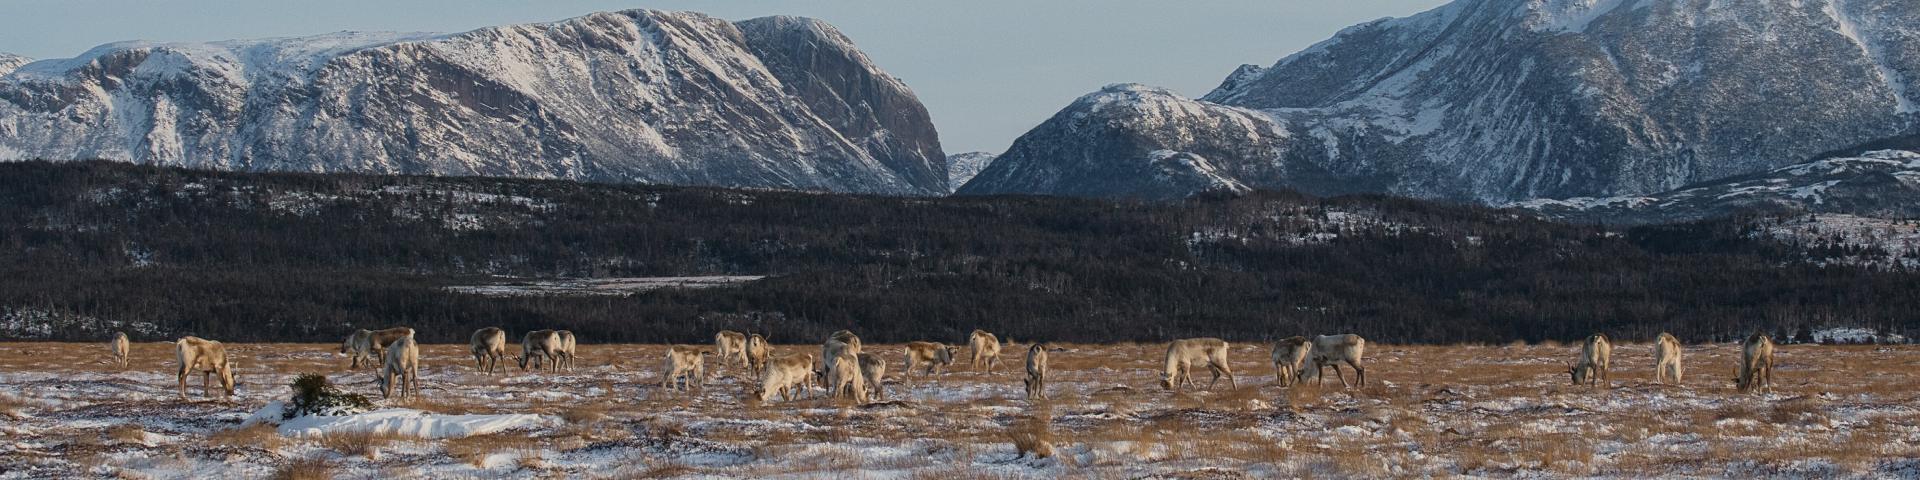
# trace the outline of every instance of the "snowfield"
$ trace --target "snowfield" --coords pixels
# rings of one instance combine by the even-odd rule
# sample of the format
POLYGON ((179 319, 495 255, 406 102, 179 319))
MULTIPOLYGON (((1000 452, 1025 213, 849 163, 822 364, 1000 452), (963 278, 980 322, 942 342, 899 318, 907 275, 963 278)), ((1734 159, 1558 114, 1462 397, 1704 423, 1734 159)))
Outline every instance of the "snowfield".
MULTIPOLYGON (((1616 346, 1614 376, 1603 389, 1570 386, 1563 365, 1578 347, 1557 345, 1413 347, 1377 345, 1369 349, 1367 387, 1274 386, 1265 346, 1237 343, 1232 354, 1239 387, 1177 394, 1159 390, 1157 367, 1163 344, 1067 345, 1052 355, 1051 401, 1029 402, 1020 393, 1021 348, 1005 348, 998 374, 973 373, 963 364, 935 376, 905 375, 899 346, 869 345, 891 363, 884 400, 861 407, 814 398, 765 404, 749 400, 739 367, 713 367, 706 388, 685 393, 662 390, 657 372, 664 345, 582 345, 576 372, 476 373, 463 345, 423 345, 422 399, 379 401, 370 370, 346 371, 335 344, 230 345, 241 367, 239 395, 231 401, 206 401, 192 378, 190 402, 177 399, 170 344, 136 343, 132 368, 123 371, 100 360, 103 344, 0 343, 0 478, 261 478, 271 476, 415 478, 1028 478, 1517 477, 1920 478, 1919 347, 1781 345, 1773 394, 1737 394, 1729 382, 1737 353, 1731 343, 1687 347, 1687 380, 1678 386, 1652 383, 1649 345, 1616 346), (361 415, 276 420, 293 375, 322 372, 345 391, 373 395, 378 409, 361 415), (1049 457, 1019 453, 1014 443, 1051 446, 1049 457), (81 352, 80 362, 52 355, 63 350, 81 352)), ((815 345, 778 346, 778 354, 819 352, 815 345)))

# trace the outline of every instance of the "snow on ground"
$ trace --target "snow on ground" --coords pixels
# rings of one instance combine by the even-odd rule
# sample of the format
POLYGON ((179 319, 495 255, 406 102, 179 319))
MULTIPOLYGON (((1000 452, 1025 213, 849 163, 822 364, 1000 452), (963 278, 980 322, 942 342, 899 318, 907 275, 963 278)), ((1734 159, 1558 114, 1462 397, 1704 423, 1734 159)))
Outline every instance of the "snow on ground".
POLYGON ((744 283, 759 280, 766 276, 695 276, 691 277, 646 277, 510 281, 495 284, 445 287, 449 291, 495 297, 607 295, 621 296, 666 288, 710 288, 734 286, 744 283))
POLYGON ((442 439, 463 438, 515 430, 528 430, 551 426, 560 420, 551 416, 518 414, 488 415, 448 415, 403 408, 392 408, 352 415, 330 416, 305 416, 287 420, 280 419, 286 405, 282 402, 272 402, 250 416, 242 423, 243 427, 258 423, 276 425, 278 434, 293 437, 317 437, 331 434, 354 433, 392 434, 407 437, 427 439, 442 439))
MULTIPOLYGON (((370 371, 345 371, 333 345, 231 345, 242 368, 237 397, 229 401, 204 400, 193 378, 188 401, 178 399, 168 344, 136 343, 132 368, 123 371, 91 358, 76 362, 52 354, 60 351, 101 352, 101 345, 14 343, 0 349, 0 478, 257 478, 296 471, 348 478, 653 477, 740 478, 1020 478, 1519 477, 1916 478, 1920 469, 1920 393, 1911 388, 1920 370, 1920 347, 1780 345, 1774 393, 1742 395, 1729 385, 1737 351, 1730 343, 1687 347, 1687 379, 1677 386, 1651 381, 1651 348, 1627 342, 1615 348, 1613 377, 1601 388, 1568 385, 1563 363, 1578 347, 1555 345, 1412 347, 1378 345, 1369 349, 1367 387, 1274 386, 1263 346, 1239 343, 1233 353, 1236 386, 1175 394, 1158 389, 1159 344, 1066 345, 1052 356, 1049 401, 1024 400, 1017 367, 989 375, 958 365, 941 373, 904 372, 899 346, 869 345, 893 365, 882 401, 861 407, 814 398, 764 404, 746 399, 752 384, 735 377, 742 369, 716 365, 706 387, 685 393, 661 389, 657 372, 664 345, 582 345, 577 371, 476 373, 463 345, 423 345, 421 400, 379 400, 370 371), (373 395, 380 409, 356 416, 300 419, 277 426, 252 424, 273 417, 294 374, 322 372, 345 391, 373 395), (1045 441, 1055 455, 1044 458, 1019 453, 1014 444, 1045 441)), ((1020 348, 1006 348, 1001 366, 1021 365, 1020 348)), ((779 354, 818 352, 817 345, 778 346, 779 354)))

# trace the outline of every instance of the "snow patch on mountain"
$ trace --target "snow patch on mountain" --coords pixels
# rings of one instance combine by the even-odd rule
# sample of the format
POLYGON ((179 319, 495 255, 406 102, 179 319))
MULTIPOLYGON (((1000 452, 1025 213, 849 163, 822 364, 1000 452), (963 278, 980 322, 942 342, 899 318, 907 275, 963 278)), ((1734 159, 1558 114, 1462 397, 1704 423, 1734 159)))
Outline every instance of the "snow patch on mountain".
POLYGON ((1852 213, 1897 217, 1920 216, 1920 153, 1900 150, 1882 150, 1851 157, 1830 158, 1770 170, 1765 172, 1699 184, 1646 196, 1582 197, 1561 200, 1541 199, 1509 203, 1508 207, 1532 210, 1556 218, 1567 220, 1643 223, 1696 220, 1753 211, 1852 213))
POLYGON ((1536 31, 1551 32, 1584 32, 1593 21, 1623 6, 1645 3, 1640 0, 1528 0, 1528 10, 1532 15, 1527 21, 1529 28, 1536 31))
POLYGON ((6 75, 16 69, 33 61, 26 57, 0 52, 0 76, 6 75))
POLYGON ((956 190, 976 176, 990 165, 997 155, 986 152, 969 152, 948 156, 948 184, 956 190))
POLYGON ((1909 89, 1908 79, 1892 67, 1887 53, 1889 49, 1881 41, 1863 32, 1861 22, 1879 21, 1874 18, 1856 19, 1846 0, 1829 0, 1822 6, 1822 11, 1834 21, 1837 31, 1859 48, 1871 62, 1876 74, 1892 91, 1897 112, 1902 114, 1917 112, 1913 97, 1915 93, 1909 89))
POLYGON ((1169 183, 1191 185, 1190 190, 1197 192, 1213 192, 1244 193, 1252 191, 1243 184, 1223 174, 1203 157, 1191 153, 1166 150, 1156 150, 1148 154, 1148 161, 1156 171, 1158 180, 1169 183))
POLYGON ((1843 214, 1809 214, 1755 219, 1754 224, 1756 237, 1798 246, 1809 252, 1809 261, 1823 265, 1841 265, 1920 268, 1920 221, 1867 217, 1843 214))

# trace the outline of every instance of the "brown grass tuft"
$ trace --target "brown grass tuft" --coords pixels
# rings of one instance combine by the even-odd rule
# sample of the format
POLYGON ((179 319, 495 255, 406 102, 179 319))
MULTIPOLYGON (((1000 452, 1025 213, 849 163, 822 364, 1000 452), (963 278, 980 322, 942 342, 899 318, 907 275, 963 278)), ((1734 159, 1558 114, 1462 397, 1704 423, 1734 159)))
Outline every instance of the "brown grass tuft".
POLYGON ((108 428, 105 433, 108 439, 116 443, 146 444, 146 431, 138 424, 127 423, 113 426, 108 428))
POLYGON ((409 436, 388 432, 372 432, 356 431, 354 432, 330 432, 314 437, 314 441, 322 447, 344 455, 360 455, 370 459, 377 459, 379 455, 379 449, 384 446, 397 441, 417 440, 409 436))
POLYGON ((285 439, 279 435, 275 426, 264 423, 259 423, 250 426, 216 431, 208 436, 207 442, 213 445, 231 447, 256 447, 268 450, 275 450, 285 443, 285 439))
POLYGON ((295 460, 284 465, 273 473, 269 478, 276 480, 324 480, 333 478, 335 467, 331 462, 324 458, 310 457, 295 460))
POLYGON ((500 453, 523 452, 535 452, 539 450, 537 441, 523 434, 493 434, 473 436, 445 441, 444 450, 449 456, 477 467, 481 466, 489 455, 500 453))
POLYGON ((1037 419, 1027 418, 1017 422, 1007 431, 1007 435, 1018 453, 1023 457, 1030 455, 1034 458, 1048 458, 1054 455, 1053 437, 1049 428, 1049 422, 1044 418, 1037 419))

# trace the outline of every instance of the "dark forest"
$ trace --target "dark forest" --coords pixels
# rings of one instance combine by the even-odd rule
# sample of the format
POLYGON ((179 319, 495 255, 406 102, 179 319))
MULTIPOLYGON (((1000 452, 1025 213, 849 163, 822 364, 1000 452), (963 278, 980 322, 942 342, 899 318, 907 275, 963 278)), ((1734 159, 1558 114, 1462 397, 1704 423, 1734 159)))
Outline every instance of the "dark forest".
POLYGON ((1809 258, 1846 253, 1757 239, 1747 219, 1630 228, 1553 223, 1516 211, 1373 196, 1318 198, 1279 191, 1161 203, 1037 197, 913 198, 472 178, 213 172, 96 162, 0 163, 0 338, 98 341, 111 330, 126 330, 138 340, 164 340, 187 333, 227 341, 336 341, 355 328, 414 326, 427 342, 462 342, 475 327, 572 329, 586 342, 706 342, 719 328, 762 332, 778 343, 811 343, 833 330, 851 328, 871 342, 958 341, 976 327, 1019 341, 1146 342, 1201 335, 1249 342, 1296 335, 1352 332, 1392 344, 1566 340, 1597 332, 1638 340, 1668 330, 1690 341, 1718 341, 1760 329, 1773 332, 1823 325, 1861 326, 1910 335, 1920 326, 1920 277, 1901 268, 1815 265, 1809 258), (486 297, 445 289, 517 279, 674 276, 769 275, 740 287, 659 290, 625 296, 486 297))

